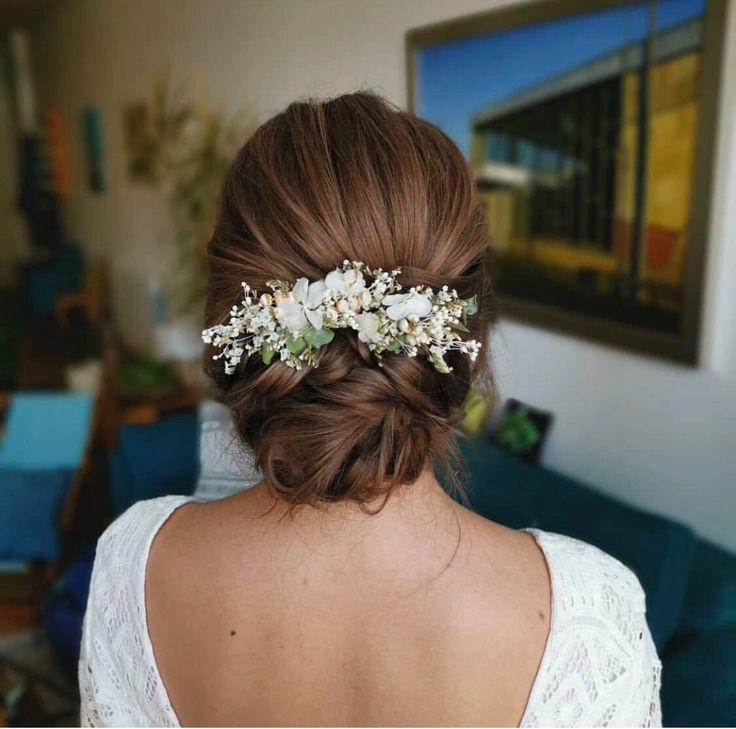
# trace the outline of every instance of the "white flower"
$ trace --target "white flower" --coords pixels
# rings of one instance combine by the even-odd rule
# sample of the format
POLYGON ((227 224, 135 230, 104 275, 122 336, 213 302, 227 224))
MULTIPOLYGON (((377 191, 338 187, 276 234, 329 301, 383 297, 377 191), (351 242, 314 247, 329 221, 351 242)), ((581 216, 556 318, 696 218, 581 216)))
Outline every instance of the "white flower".
POLYGON ((309 323, 316 329, 321 329, 323 325, 323 314, 319 308, 322 303, 326 289, 325 282, 321 280, 309 284, 308 278, 300 278, 296 282, 292 291, 293 298, 287 298, 276 304, 280 319, 286 328, 293 332, 301 331, 309 323))
POLYGON ((368 289, 364 289, 356 298, 356 303, 358 307, 364 310, 372 308, 373 300, 371 293, 368 289))
POLYGON ((387 307, 386 312, 389 318, 393 320, 400 320, 412 315, 419 317, 427 316, 432 310, 432 304, 429 298, 415 291, 404 294, 394 294, 384 297, 382 301, 382 306, 387 307))
POLYGON ((343 298, 347 299, 351 302, 362 294, 365 289, 365 281, 361 272, 354 269, 349 269, 346 271, 336 270, 329 273, 325 279, 325 285, 336 298, 343 298))
POLYGON ((378 330, 380 323, 380 319, 376 314, 365 312, 366 313, 357 314, 354 318, 357 325, 358 337, 359 340, 367 343, 376 343, 380 341, 382 337, 378 330))

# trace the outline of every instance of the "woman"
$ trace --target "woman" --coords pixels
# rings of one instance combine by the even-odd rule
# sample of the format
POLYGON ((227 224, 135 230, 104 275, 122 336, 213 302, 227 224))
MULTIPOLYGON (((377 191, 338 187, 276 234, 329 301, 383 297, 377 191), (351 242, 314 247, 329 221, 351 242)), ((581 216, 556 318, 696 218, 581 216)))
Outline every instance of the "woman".
POLYGON ((207 302, 208 371, 221 389, 241 440, 253 450, 263 476, 259 486, 211 503, 171 496, 136 504, 110 527, 99 542, 86 619, 80 668, 83 722, 92 725, 399 725, 650 726, 659 724, 659 663, 645 619, 644 595, 636 576, 616 560, 581 541, 533 529, 513 530, 483 519, 448 496, 434 475, 437 464, 452 464, 454 429, 471 382, 488 380, 486 348, 495 309, 483 260, 488 231, 463 155, 441 131, 369 94, 359 93, 320 103, 297 103, 262 126, 241 150, 226 180, 219 218, 209 249, 210 273, 207 302))

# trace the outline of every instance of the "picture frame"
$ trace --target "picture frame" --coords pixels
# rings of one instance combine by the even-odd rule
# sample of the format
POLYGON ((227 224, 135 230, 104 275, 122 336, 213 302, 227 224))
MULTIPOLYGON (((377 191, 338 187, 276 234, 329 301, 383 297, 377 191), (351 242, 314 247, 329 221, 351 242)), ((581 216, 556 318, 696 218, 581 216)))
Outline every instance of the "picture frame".
MULTIPOLYGON (((484 48, 493 50, 494 39, 506 39, 504 62, 498 73, 505 74, 506 88, 488 81, 488 97, 483 108, 492 110, 484 121, 477 109, 469 121, 465 150, 487 207, 509 209, 507 229, 493 234, 488 260, 495 281, 502 316, 611 346, 695 366, 699 364, 704 281, 718 118, 726 7, 725 0, 538 0, 409 30, 405 36, 408 110, 436 124, 458 142, 458 115, 466 100, 456 93, 482 74, 469 72, 484 48), (591 58, 565 60, 564 38, 560 38, 558 57, 546 59, 538 46, 524 46, 524 32, 542 28, 554 41, 553 29, 570 36, 565 24, 588 22, 591 29, 599 13, 629 13, 628 37, 612 50, 606 26, 599 30, 600 54, 588 44, 591 58), (562 110, 591 106, 600 131, 607 121, 596 105, 608 108, 600 99, 616 100, 613 141, 604 152, 570 153, 549 134, 561 128, 562 110), (674 25, 652 25, 652 5, 662 19, 687 9, 687 3, 703 12, 674 25), (542 186, 540 168, 518 162, 531 143, 535 164, 547 154, 556 160, 542 186), (680 145, 680 156, 690 155, 676 170, 668 169, 667 139, 680 145), (490 176, 481 177, 477 150, 482 132, 486 134, 486 162, 493 162, 490 176), (515 64, 524 66, 526 76, 509 94, 509 75, 515 64), (636 41, 637 19, 646 9, 647 37, 636 41), (608 181, 596 189, 591 170, 608 169, 608 181), (497 158, 511 146, 514 164, 500 164, 497 158), (664 133, 673 122, 686 131, 678 137, 664 133), (675 113, 656 115, 675 97, 675 113), (635 143, 626 145, 620 140, 632 138, 630 118, 635 118, 635 143), (668 228, 668 212, 686 219, 668 228), (535 71, 528 58, 536 57, 540 76, 530 84, 535 71), (599 202, 579 203, 588 186, 589 197, 599 202), (670 199, 659 200, 667 190, 675 190, 670 199), (505 252, 493 243, 504 238, 505 252), (637 66, 635 44, 642 46, 637 66), (618 160, 627 152, 628 167, 618 160)), ((578 146, 593 151, 605 146, 593 131, 591 144, 578 146)), ((586 129, 579 123, 567 139, 584 138, 586 129)), ((484 80, 467 95, 482 98, 484 80)), ((489 226, 495 224, 489 209, 489 226)))

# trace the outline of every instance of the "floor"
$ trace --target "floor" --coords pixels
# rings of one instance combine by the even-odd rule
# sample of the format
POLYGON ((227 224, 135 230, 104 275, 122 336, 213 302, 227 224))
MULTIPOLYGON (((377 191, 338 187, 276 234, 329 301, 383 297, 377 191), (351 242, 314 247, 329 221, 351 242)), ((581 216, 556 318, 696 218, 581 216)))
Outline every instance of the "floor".
POLYGON ((58 666, 49 647, 40 631, 32 628, 17 633, 0 637, 0 697, 2 701, 0 708, 0 725, 21 726, 41 726, 56 727, 79 726, 79 709, 76 682, 58 666))

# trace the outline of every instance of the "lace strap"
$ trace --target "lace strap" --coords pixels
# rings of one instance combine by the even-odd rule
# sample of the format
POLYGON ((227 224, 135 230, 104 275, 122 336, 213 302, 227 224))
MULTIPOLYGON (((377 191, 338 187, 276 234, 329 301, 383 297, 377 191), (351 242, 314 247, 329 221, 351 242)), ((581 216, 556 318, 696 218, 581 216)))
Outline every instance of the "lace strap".
POLYGON ((143 725, 176 726, 178 722, 170 704, 157 669, 147 630, 145 610, 145 575, 149 551, 156 533, 176 508, 193 499, 185 496, 170 496, 135 503, 108 528, 98 542, 84 621, 79 667, 79 679, 81 699, 81 722, 82 726, 143 725))
POLYGON ((535 529, 526 529, 534 535, 547 560, 552 590, 552 608, 550 631, 545 652, 522 722, 522 726, 625 726, 638 727, 661 726, 659 698, 661 666, 646 620, 645 594, 636 575, 619 561, 596 547, 576 539, 535 529))

